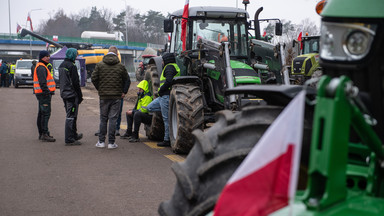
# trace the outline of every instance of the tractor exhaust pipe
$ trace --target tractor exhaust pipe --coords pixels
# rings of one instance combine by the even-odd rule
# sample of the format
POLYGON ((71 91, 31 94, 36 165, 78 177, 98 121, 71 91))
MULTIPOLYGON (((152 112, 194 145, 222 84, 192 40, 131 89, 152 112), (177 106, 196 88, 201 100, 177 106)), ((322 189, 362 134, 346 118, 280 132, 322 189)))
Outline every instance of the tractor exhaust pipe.
POLYGON ((23 37, 29 34, 30 35, 41 40, 46 42, 52 44, 57 47, 63 48, 64 46, 60 44, 48 39, 41 36, 28 30, 23 28, 21 32, 20 36, 23 37))
POLYGON ((255 36, 257 40, 260 40, 261 39, 260 30, 259 15, 262 12, 263 8, 264 7, 260 7, 256 12, 254 16, 254 20, 255 24, 254 22, 255 28, 255 36))
MULTIPOLYGON (((226 67, 227 89, 230 90, 234 88, 234 77, 231 65, 230 64, 230 59, 229 46, 229 42, 224 42, 224 47, 225 59, 226 67)), ((236 96, 234 95, 230 95, 229 97, 229 101, 234 107, 236 104, 236 96)))

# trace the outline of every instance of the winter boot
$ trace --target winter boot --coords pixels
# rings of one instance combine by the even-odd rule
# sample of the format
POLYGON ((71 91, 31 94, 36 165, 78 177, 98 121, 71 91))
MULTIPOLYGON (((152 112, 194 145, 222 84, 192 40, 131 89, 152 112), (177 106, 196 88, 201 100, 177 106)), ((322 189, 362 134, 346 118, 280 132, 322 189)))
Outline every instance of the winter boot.
POLYGON ((83 138, 83 134, 82 133, 78 133, 76 136, 75 140, 81 140, 83 138))
POLYGON ((43 142, 54 142, 57 140, 55 139, 51 136, 50 136, 47 134, 42 134, 41 139, 43 142))
POLYGON ((157 143, 157 146, 162 147, 170 147, 171 145, 169 139, 168 141, 164 140, 163 142, 159 143, 157 143))
POLYGON ((129 140, 129 142, 139 142, 140 140, 138 134, 138 132, 133 132, 132 136, 129 140))
POLYGON ((126 130, 126 132, 121 136, 119 137, 122 139, 130 139, 132 136, 132 131, 126 130))

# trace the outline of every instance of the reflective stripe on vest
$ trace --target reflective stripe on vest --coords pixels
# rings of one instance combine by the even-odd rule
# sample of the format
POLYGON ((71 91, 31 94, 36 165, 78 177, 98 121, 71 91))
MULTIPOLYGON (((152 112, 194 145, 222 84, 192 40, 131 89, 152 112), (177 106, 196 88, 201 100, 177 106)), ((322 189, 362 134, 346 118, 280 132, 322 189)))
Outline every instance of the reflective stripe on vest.
POLYGON ((158 91, 159 91, 161 86, 165 83, 166 78, 164 76, 164 72, 167 66, 170 65, 174 66, 177 72, 177 74, 173 77, 177 77, 180 76, 180 69, 176 63, 170 63, 166 65, 163 69, 160 79, 160 85, 158 91))
POLYGON ((11 65, 10 74, 14 74, 15 73, 15 69, 16 65, 11 65))
POLYGON ((45 64, 41 62, 38 62, 36 65, 34 72, 33 83, 33 87, 35 94, 38 94, 43 92, 40 86, 40 84, 38 80, 37 72, 37 68, 40 66, 46 67, 45 68, 47 72, 47 78, 46 76, 47 82, 47 86, 50 92, 54 92, 56 88, 56 84, 49 70, 45 64))

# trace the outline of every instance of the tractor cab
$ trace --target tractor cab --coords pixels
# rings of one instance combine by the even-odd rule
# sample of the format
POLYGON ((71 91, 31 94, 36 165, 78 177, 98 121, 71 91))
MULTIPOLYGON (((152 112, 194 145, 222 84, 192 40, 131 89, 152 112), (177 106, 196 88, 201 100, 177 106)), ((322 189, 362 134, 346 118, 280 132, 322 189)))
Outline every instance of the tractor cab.
POLYGON ((321 69, 319 64, 320 36, 306 36, 301 38, 301 42, 298 46, 299 51, 300 55, 298 56, 292 61, 291 72, 293 84, 298 84, 302 85, 307 80, 318 74, 321 74, 321 69))
MULTIPOLYGON (((230 42, 230 53, 231 59, 248 59, 248 26, 247 19, 249 16, 246 10, 237 8, 215 7, 191 7, 189 10, 186 39, 186 50, 198 50, 197 44, 200 39, 205 39, 219 42, 230 42)), ((171 14, 171 19, 165 21, 170 28, 165 30, 172 33, 170 48, 170 52, 179 54, 183 51, 182 47, 181 32, 181 26, 183 10, 178 10, 171 14)))
POLYGON ((320 48, 319 44, 320 36, 304 36, 306 37, 302 37, 302 44, 301 55, 303 55, 313 53, 319 53, 319 48, 320 48))

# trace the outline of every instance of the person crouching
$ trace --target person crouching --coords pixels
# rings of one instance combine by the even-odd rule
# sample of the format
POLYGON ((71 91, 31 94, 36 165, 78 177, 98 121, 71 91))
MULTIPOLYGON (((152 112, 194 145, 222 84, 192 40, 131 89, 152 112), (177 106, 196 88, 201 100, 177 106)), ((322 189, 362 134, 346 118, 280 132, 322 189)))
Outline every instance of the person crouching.
POLYGON ((142 80, 137 86, 139 90, 137 94, 138 94, 138 97, 135 106, 132 110, 128 110, 126 113, 127 123, 127 128, 126 133, 119 138, 124 139, 129 139, 129 142, 139 142, 139 131, 141 123, 145 124, 150 125, 152 121, 152 115, 150 115, 145 107, 151 102, 152 102, 152 96, 150 92, 149 91, 148 83, 146 80, 142 80), (134 127, 132 133, 132 126, 134 122, 134 127))

